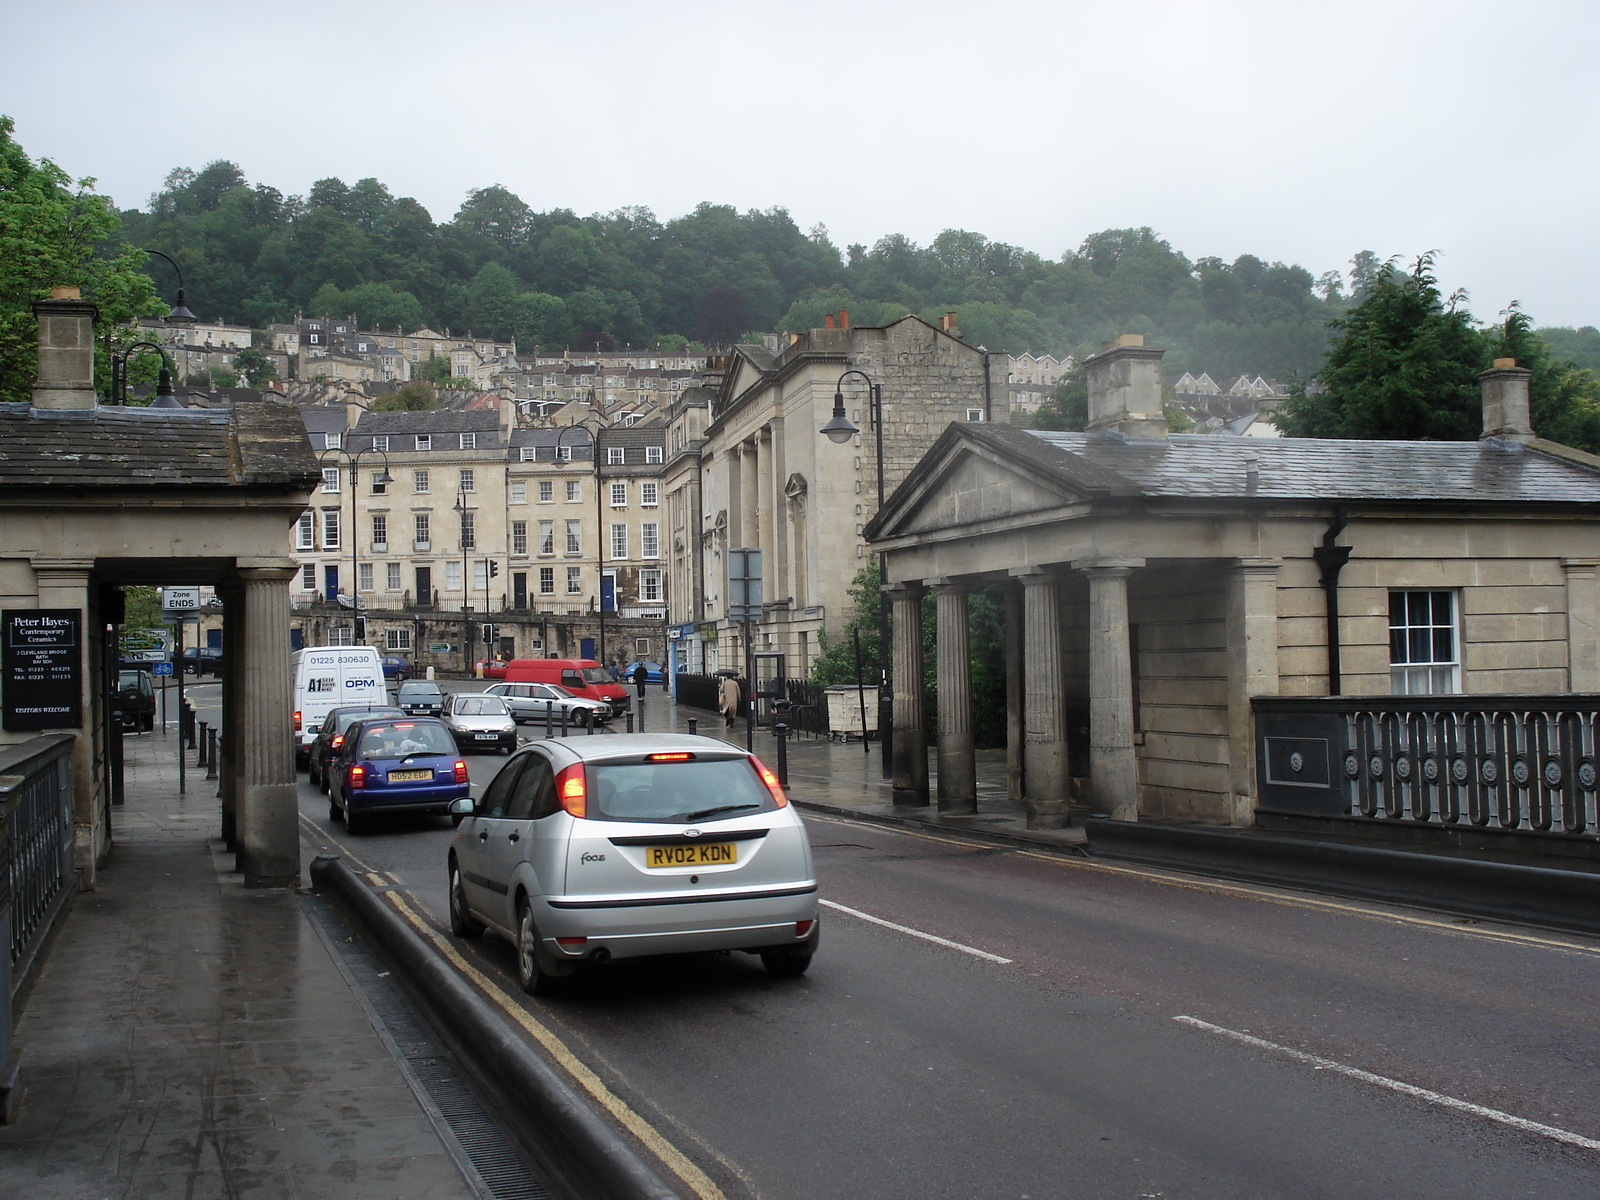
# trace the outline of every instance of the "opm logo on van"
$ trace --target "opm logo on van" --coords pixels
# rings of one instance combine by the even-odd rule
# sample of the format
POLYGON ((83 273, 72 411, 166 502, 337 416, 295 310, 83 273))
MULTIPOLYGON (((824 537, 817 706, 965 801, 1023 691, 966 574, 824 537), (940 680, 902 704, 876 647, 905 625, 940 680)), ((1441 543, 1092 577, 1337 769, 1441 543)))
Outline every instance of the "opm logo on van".
POLYGON ((377 687, 377 680, 371 677, 357 677, 346 679, 345 684, 346 688, 352 688, 377 687))

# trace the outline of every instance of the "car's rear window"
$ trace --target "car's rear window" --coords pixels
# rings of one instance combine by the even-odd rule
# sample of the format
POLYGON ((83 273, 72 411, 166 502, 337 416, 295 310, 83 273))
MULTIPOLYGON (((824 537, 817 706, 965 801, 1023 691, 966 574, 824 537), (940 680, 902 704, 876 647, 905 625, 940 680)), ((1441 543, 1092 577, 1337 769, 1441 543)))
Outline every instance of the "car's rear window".
POLYGON ((380 716, 404 716, 405 714, 398 710, 386 711, 358 710, 338 713, 338 727, 340 732, 344 732, 353 724, 358 721, 380 716))
POLYGON ((414 722, 397 722, 370 727, 362 734, 357 757, 364 760, 399 758, 422 754, 454 755, 456 751, 454 740, 446 729, 439 725, 414 722))
POLYGON ((437 684, 429 683, 406 682, 401 684, 398 693, 399 697, 410 698, 421 696, 442 696, 442 690, 437 684))
POLYGON ((747 758, 677 762, 591 765, 588 769, 589 792, 588 817, 594 819, 685 824, 743 816, 776 809, 776 803, 747 758))
POLYGON ((497 695, 480 695, 471 697, 465 697, 458 701, 454 711, 459 715, 475 716, 498 715, 505 715, 507 711, 504 700, 497 695))

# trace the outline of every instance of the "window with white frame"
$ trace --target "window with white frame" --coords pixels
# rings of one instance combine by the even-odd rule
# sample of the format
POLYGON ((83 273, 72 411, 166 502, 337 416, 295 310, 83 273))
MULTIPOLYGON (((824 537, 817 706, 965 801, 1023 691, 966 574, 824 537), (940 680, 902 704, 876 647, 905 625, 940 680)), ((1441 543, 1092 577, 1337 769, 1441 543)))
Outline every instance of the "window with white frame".
POLYGON ((663 462, 664 454, 664 447, 660 446, 647 446, 645 453, 645 460, 647 464, 653 463, 658 464, 663 462))
POLYGON ((476 549, 475 526, 475 513, 469 510, 465 510, 460 513, 460 545, 463 550, 476 549))
POLYGON ((538 543, 538 554, 543 555, 553 555, 555 551, 554 521, 550 520, 541 520, 538 525, 539 538, 538 543))
POLYGON ((519 462, 531 462, 536 461, 537 455, 537 447, 533 446, 524 446, 520 448, 519 462))
POLYGON ((391 652, 408 651, 412 650, 412 635, 410 629, 400 628, 389 628, 385 634, 385 648, 391 652))
POLYGON ((984 411, 980 408, 968 408, 966 411, 966 422, 982 422, 984 419, 984 411))
POLYGON ((526 481, 513 481, 510 485, 509 503, 518 504, 526 503, 526 481))
POLYGON ((358 564, 357 585, 360 591, 369 593, 374 590, 375 582, 373 564, 369 562, 362 562, 358 564))
POLYGON ((647 507, 654 507, 658 505, 659 485, 657 481, 641 481, 640 486, 640 505, 647 507))
POLYGON ((626 559, 628 542, 626 524, 618 522, 610 524, 610 557, 615 560, 626 559))
POLYGON ((566 554, 571 555, 581 554, 581 522, 577 520, 566 520, 565 525, 565 532, 566 554))
POLYGON ((662 589, 661 585, 662 573, 659 569, 646 569, 639 572, 639 598, 641 602, 659 602, 662 598, 662 589))
POLYGON ((413 476, 414 493, 423 494, 430 492, 430 476, 428 470, 414 470, 413 476))
POLYGON ((303 563, 301 569, 301 590, 316 591, 316 563, 303 563))
POLYGON ((553 502, 553 480, 539 480, 537 486, 537 498, 540 503, 548 503, 553 502))
POLYGON ((387 471, 385 470, 371 472, 370 484, 371 494, 376 495, 381 495, 386 494, 388 483, 383 478, 387 471))
POLYGON ((315 514, 307 509, 300 517, 296 525, 295 536, 295 548, 299 550, 310 550, 314 548, 315 542, 315 514))
POLYGON ((322 544, 324 549, 335 549, 340 547, 340 509, 323 509, 322 514, 322 544))
POLYGON ((452 559, 446 562, 445 579, 446 590, 461 590, 462 584, 462 577, 461 562, 452 559))
POLYGON ((567 569, 567 585, 566 590, 569 595, 581 593, 582 587, 582 568, 570 565, 567 569))
POLYGON ((348 646, 354 644, 354 630, 348 626, 338 626, 328 630, 328 645, 333 646, 348 646))
POLYGON ((641 557, 645 559, 655 559, 659 557, 659 524, 655 522, 646 522, 641 524, 641 557))
POLYGON ((322 478, 321 491, 325 493, 338 493, 341 489, 341 470, 337 467, 324 467, 321 472, 322 478))
POLYGON ((419 550, 428 547, 431 541, 430 531, 431 525, 431 514, 426 512, 414 513, 414 540, 419 550))
POLYGON ((386 546, 388 541, 387 534, 387 514, 373 514, 371 518, 372 540, 375 549, 381 546, 386 546))
POLYGON ((625 465, 625 447, 608 447, 607 452, 607 465, 625 465))
POLYGON ((374 435, 372 438, 372 449, 387 452, 390 448, 390 439, 388 435, 374 435))
POLYGON ((581 481, 577 480, 566 480, 565 497, 567 502, 581 502, 582 494, 581 481))
POLYGON ((527 523, 524 519, 511 522, 511 550, 514 555, 527 555, 527 523))
POLYGON ((571 461, 573 448, 571 445, 561 445, 557 447, 556 460, 565 462, 571 461))
POLYGON ((475 491, 475 470, 470 468, 462 468, 459 473, 459 490, 463 492, 471 492, 475 491))
POLYGON ((475 590, 484 591, 488 586, 489 577, 488 572, 488 562, 484 560, 478 560, 473 563, 473 585, 475 590))
POLYGON ((415 448, 420 451, 427 451, 432 449, 432 434, 418 434, 415 438, 415 448))
POLYGON ((555 576, 553 567, 540 567, 539 572, 539 592, 543 595, 555 594, 555 576))
POLYGON ((610 506, 614 508, 627 507, 627 484, 623 482, 614 482, 609 485, 610 491, 610 506))
POLYGON ((476 449, 476 433, 463 433, 459 435, 459 449, 476 449))
POLYGON ((342 433, 334 433, 324 434, 324 449, 338 449, 342 448, 342 433))
POLYGON ((1391 693, 1403 695, 1412 694, 1432 695, 1453 694, 1460 692, 1459 672, 1460 666, 1457 594, 1453 591, 1394 590, 1390 592, 1390 637, 1391 693))
POLYGON ((386 563, 386 591, 400 591, 402 587, 402 571, 401 564, 397 562, 386 563))

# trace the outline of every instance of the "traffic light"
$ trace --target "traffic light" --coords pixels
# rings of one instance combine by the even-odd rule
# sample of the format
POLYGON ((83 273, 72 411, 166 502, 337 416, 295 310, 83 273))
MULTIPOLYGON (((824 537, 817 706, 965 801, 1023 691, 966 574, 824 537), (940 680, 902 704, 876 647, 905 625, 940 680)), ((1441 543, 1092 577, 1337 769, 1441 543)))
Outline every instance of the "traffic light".
POLYGON ((354 623, 354 639, 358 644, 365 641, 366 634, 366 625, 364 617, 356 616, 354 623))
POLYGON ((486 623, 482 627, 482 635, 484 644, 487 646, 492 644, 495 638, 496 628, 493 624, 486 623))
POLYGON ((497 561, 493 560, 488 560, 488 573, 490 578, 494 578, 498 576, 499 572, 499 565, 497 561))

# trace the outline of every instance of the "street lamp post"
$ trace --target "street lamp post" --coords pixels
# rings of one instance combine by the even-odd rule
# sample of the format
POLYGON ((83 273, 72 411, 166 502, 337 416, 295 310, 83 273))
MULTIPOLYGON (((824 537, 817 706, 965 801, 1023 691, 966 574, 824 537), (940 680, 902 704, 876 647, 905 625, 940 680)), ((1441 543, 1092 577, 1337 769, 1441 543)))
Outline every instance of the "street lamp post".
MULTIPOLYGON (((881 387, 860 369, 850 369, 841 374, 837 382, 831 419, 819 431, 836 444, 845 444, 861 431, 846 415, 842 387, 843 381, 853 375, 860 377, 868 387, 869 421, 875 435, 875 455, 877 498, 877 511, 881 512, 885 499, 885 476, 881 387)), ((881 675, 878 709, 878 724, 882 754, 882 773, 885 780, 892 776, 892 694, 890 682, 890 640, 888 607, 879 593, 880 657, 881 675)), ((879 552, 880 585, 886 582, 886 553, 879 552)))
POLYGON ((467 517, 472 510, 468 504, 466 489, 458 485, 458 494, 454 509, 460 515, 459 528, 461 547, 463 602, 463 639, 462 643, 463 671, 470 675, 470 648, 473 643, 470 614, 470 581, 468 575, 468 550, 475 547, 475 528, 473 536, 473 546, 469 547, 466 532, 467 517))
MULTIPOLYGON (((352 518, 350 532, 352 559, 351 593, 353 600, 353 617, 358 645, 366 636, 364 619, 362 615, 359 573, 359 524, 358 501, 360 460, 368 454, 377 454, 383 459, 383 469, 373 480, 374 484, 386 487, 393 481, 386 452, 370 446, 358 450, 330 449, 323 452, 318 458, 323 461, 334 455, 349 466, 352 503, 352 518)), ((337 594, 333 599, 337 604, 337 594)))
POLYGON ((108 401, 110 405, 126 405, 127 363, 134 352, 143 348, 154 349, 160 356, 163 364, 159 374, 155 397, 149 406, 153 408, 182 408, 182 403, 176 398, 173 383, 176 368, 164 347, 152 342, 140 341, 127 346, 120 355, 114 354, 110 358, 111 377, 108 401))

